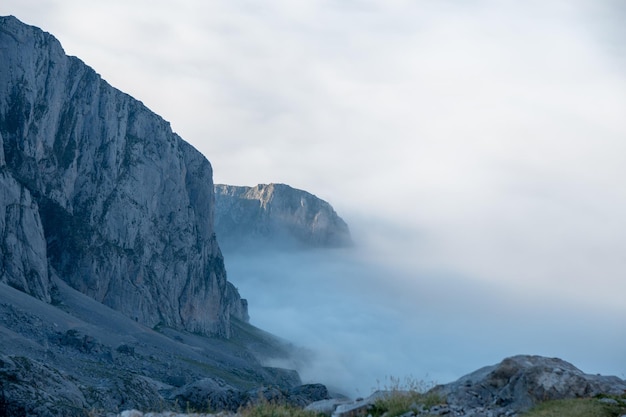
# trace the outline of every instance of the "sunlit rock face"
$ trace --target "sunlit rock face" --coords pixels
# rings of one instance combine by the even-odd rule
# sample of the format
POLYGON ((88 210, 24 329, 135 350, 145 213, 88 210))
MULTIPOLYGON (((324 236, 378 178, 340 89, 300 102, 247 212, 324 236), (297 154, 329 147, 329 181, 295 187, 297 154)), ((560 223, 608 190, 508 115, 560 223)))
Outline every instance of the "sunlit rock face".
POLYGON ((0 280, 43 300, 50 301, 49 275, 55 273, 78 290, 140 322, 152 326, 162 324, 201 333, 228 336, 230 316, 247 319, 246 304, 227 280, 222 255, 213 229, 214 199, 211 165, 202 155, 172 131, 169 124, 138 101, 107 84, 95 71, 76 58, 66 56, 59 42, 49 34, 20 22, 13 17, 1 17, 0 22, 0 247, 0 280))
POLYGON ((226 247, 249 246, 294 247, 300 248, 321 247, 341 247, 350 246, 352 242, 348 226, 337 214, 330 204, 305 191, 296 189, 284 184, 262 184, 252 187, 221 185, 215 185, 216 201, 216 231, 220 240, 226 247))

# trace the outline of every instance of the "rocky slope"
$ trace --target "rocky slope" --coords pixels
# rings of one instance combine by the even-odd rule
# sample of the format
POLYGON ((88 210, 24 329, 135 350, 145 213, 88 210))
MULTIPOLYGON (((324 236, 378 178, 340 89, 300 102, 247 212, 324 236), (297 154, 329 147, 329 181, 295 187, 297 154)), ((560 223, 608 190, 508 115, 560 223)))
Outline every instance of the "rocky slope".
POLYGON ((224 408, 233 409, 257 398, 261 386, 271 387, 292 401, 311 401, 322 398, 324 393, 316 386, 302 386, 298 374, 294 371, 263 366, 264 359, 272 359, 268 354, 283 359, 290 355, 290 347, 276 338, 244 322, 233 319, 230 339, 207 337, 166 327, 151 329, 109 308, 72 288, 62 281, 54 279, 53 304, 46 303, 4 284, 0 284, 0 416, 97 416, 114 414, 126 408, 150 410, 185 410, 188 404, 198 410, 224 408))
POLYGON ((215 185, 216 202, 215 219, 216 232, 221 244, 228 248, 239 247, 265 247, 269 246, 282 247, 335 247, 350 246, 352 242, 348 226, 337 214, 330 204, 305 191, 296 189, 284 184, 261 184, 253 187, 225 185, 215 185))
POLYGON ((67 57, 55 37, 12 17, 0 17, 0 252, 0 280, 43 301, 50 302, 51 278, 56 275, 79 291, 148 326, 163 325, 211 335, 230 336, 230 318, 247 319, 246 306, 235 289, 227 280, 213 225, 214 200, 211 165, 203 156, 173 132, 167 122, 149 110, 140 102, 108 85, 97 73, 75 57, 67 57))

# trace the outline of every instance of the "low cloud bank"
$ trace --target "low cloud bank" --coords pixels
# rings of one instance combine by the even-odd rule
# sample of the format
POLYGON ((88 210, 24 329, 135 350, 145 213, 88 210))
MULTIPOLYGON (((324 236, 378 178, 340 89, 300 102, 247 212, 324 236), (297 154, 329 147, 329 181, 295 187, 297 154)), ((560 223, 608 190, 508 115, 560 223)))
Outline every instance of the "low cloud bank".
POLYGON ((626 359, 623 355, 626 334, 610 310, 582 308, 564 297, 559 298, 552 293, 526 293, 505 283, 485 282, 445 270, 409 268, 405 265, 380 262, 380 253, 369 252, 372 248, 361 247, 347 250, 323 250, 307 252, 270 252, 259 254, 225 253, 229 278, 249 301, 252 323, 311 351, 297 369, 306 382, 324 382, 335 390, 355 396, 364 395, 383 385, 389 376, 446 383, 483 366, 495 363, 508 356, 523 353, 560 357, 575 364, 586 372, 620 375, 626 374, 626 359))

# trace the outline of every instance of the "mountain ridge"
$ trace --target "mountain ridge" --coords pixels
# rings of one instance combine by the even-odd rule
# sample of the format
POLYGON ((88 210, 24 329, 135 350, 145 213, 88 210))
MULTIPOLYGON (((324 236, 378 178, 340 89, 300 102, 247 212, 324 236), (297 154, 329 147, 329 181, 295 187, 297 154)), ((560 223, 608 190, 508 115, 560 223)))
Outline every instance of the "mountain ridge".
POLYGON ((303 387, 297 371, 265 365, 272 362, 293 363, 296 347, 249 324, 247 303, 227 279, 223 256, 214 231, 215 200, 211 164, 203 155, 172 131, 169 123, 132 97, 112 87, 80 59, 66 56, 59 42, 52 35, 11 17, 0 17, 0 336, 0 415, 83 416, 101 409, 109 414, 123 406, 146 408, 177 407, 178 402, 198 401, 197 389, 215 386, 228 387, 232 408, 257 398, 263 386, 274 387, 293 401, 311 401, 325 397, 325 387, 303 387))

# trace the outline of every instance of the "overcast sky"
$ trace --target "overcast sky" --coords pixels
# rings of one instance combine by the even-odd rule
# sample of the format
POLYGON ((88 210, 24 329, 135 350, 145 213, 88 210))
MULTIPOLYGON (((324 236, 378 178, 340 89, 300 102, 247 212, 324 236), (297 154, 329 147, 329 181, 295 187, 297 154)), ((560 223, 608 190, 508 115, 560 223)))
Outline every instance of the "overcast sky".
MULTIPOLYGON (((281 181, 327 199, 348 222, 360 247, 367 248, 369 261, 389 265, 404 272, 394 288, 418 290, 415 271, 459 277, 466 283, 506 288, 519 304, 552 303, 614 323, 619 344, 626 340, 626 90, 626 3, 619 0, 500 0, 496 1, 426 0, 262 0, 107 0, 2 0, 0 14, 12 14, 57 36, 68 54, 78 56, 114 86, 134 96, 171 123, 174 130, 205 154, 213 165, 215 182, 243 185, 281 181)), ((614 360, 616 374, 626 373, 625 361, 614 360)))

